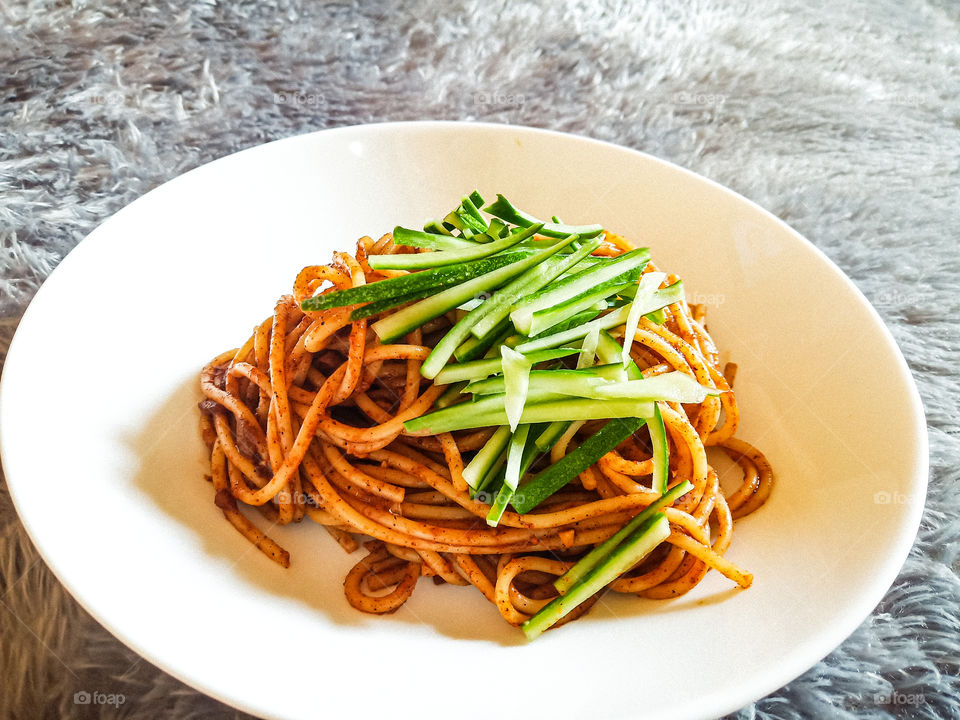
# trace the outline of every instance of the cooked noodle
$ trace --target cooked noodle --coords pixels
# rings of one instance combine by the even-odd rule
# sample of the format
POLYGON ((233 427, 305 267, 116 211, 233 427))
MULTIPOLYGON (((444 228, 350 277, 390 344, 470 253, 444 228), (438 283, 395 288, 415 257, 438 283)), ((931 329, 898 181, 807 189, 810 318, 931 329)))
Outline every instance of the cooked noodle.
MULTIPOLYGON (((346 598, 356 609, 375 614, 394 612, 410 597, 420 577, 476 588, 510 624, 519 625, 557 594, 552 582, 586 552, 621 528, 628 520, 660 496, 650 488, 653 465, 647 432, 641 430, 527 515, 505 512, 497 528, 485 523, 490 505, 471 498, 461 472, 471 453, 483 445, 493 430, 469 430, 424 437, 407 435, 403 422, 428 412, 446 388, 421 378, 420 367, 432 349, 427 339, 448 328, 454 318, 445 317, 407 335, 405 343, 382 345, 365 320, 349 321, 350 307, 303 313, 299 303, 319 292, 345 289, 404 273, 370 270, 366 254, 408 252, 385 236, 375 243, 369 236, 359 240, 355 257, 338 251, 331 264, 304 268, 295 280, 293 294, 279 299, 272 317, 260 324, 241 347, 215 357, 201 372, 203 436, 209 448, 215 502, 229 522, 267 556, 287 568, 290 555, 242 513, 237 503, 258 509, 265 525, 287 524, 307 518, 322 525, 348 553, 362 543, 366 553, 344 579, 346 598)), ((689 592, 712 568, 745 589, 753 577, 724 559, 736 520, 763 505, 774 483, 770 465, 758 450, 734 437, 740 416, 732 385, 736 366, 720 367, 718 351, 705 326, 706 307, 678 302, 665 309, 666 321, 661 326, 642 318, 630 352, 645 377, 679 369, 705 386, 725 391, 696 405, 659 402, 670 446, 669 486, 688 480, 694 488, 666 510, 671 532, 665 543, 608 587, 614 591, 667 599, 689 592), (725 496, 704 451, 707 446, 720 446, 744 472, 741 486, 725 496)), ((548 460, 555 463, 597 430, 597 422, 577 422, 554 446, 548 460)), ((609 233, 597 255, 618 255, 630 245, 609 233)), ((565 618, 565 622, 587 612, 595 598, 565 618)))

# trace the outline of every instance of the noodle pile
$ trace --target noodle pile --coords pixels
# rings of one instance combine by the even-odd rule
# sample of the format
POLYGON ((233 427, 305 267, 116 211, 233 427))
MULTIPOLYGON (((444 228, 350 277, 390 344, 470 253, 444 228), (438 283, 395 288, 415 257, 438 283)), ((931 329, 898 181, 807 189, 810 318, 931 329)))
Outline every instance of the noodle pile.
MULTIPOLYGON (((420 578, 477 588, 511 625, 519 625, 557 595, 552 581, 660 496, 649 487, 653 464, 648 433, 643 428, 528 515, 505 512, 497 528, 485 524, 490 505, 471 498, 461 473, 471 453, 484 445, 494 428, 416 437, 405 433, 403 422, 427 413, 446 388, 421 378, 420 367, 435 343, 457 319, 452 311, 408 335, 402 344, 381 345, 365 319, 350 321, 350 307, 303 313, 299 303, 319 292, 340 290, 404 273, 371 270, 367 254, 410 252, 412 248, 395 246, 389 233, 378 241, 359 239, 355 256, 337 251, 331 264, 307 267, 296 278, 292 296, 281 297, 273 312, 240 347, 217 356, 202 371, 202 433, 208 447, 215 502, 229 522, 267 556, 287 568, 290 555, 239 510, 240 503, 257 509, 269 526, 311 519, 321 525, 349 554, 363 546, 365 555, 344 578, 345 597, 354 608, 369 613, 393 613, 409 598, 420 578)), ((760 451, 734 437, 739 416, 732 385, 735 365, 721 367, 718 350, 705 328, 705 306, 680 302, 665 308, 666 322, 659 325, 642 318, 630 353, 645 377, 679 369, 702 385, 724 391, 696 405, 659 402, 670 445, 669 486, 688 480, 694 488, 664 511, 671 526, 668 540, 608 588, 649 598, 673 598, 688 592, 713 568, 745 589, 753 578, 723 558, 731 543, 734 521, 764 504, 774 482, 770 466, 760 451), (744 472, 741 486, 725 497, 704 448, 721 447, 744 472)), ((554 464, 603 425, 603 420, 573 424, 548 455, 554 464)), ((629 248, 622 239, 610 234, 596 254, 617 255, 629 248)), ((596 600, 597 595, 565 618, 564 622, 584 614, 596 600)))

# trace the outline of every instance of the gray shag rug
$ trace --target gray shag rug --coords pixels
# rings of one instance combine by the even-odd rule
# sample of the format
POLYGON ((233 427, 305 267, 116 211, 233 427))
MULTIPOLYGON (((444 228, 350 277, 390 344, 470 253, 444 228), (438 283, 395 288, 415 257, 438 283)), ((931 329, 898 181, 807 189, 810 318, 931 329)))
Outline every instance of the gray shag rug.
MULTIPOLYGON (((736 718, 960 718, 960 366, 960 69, 960 6, 943 0, 825 3, 634 3, 377 2, 369 4, 260 2, 76 2, 0 2, 0 357, 37 287, 75 243, 117 210, 162 182, 212 159, 273 139, 329 127, 388 120, 451 119, 508 122, 574 132, 648 151, 726 184, 779 215, 827 253, 873 302, 899 342, 920 388, 929 422, 931 469, 929 497, 917 541, 896 583, 870 617, 843 645, 791 684, 735 714, 736 718)), ((0 482, 0 717, 17 719, 95 717, 247 717, 161 673, 108 634, 77 605, 39 560, 0 482), (84 691, 122 696, 123 704, 77 705, 73 694, 84 691)))

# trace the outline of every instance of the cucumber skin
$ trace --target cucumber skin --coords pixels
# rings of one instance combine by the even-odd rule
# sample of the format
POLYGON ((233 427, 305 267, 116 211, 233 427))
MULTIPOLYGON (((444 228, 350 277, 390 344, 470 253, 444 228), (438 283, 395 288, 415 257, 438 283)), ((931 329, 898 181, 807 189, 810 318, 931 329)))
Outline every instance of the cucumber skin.
POLYGON ((600 430, 574 451, 568 454, 558 462, 551 465, 520 487, 512 502, 515 509, 521 514, 529 512, 547 498, 559 490, 587 468, 593 465, 601 457, 615 448, 646 422, 644 418, 616 418, 611 420, 600 430))
POLYGON ((301 304, 301 309, 305 311, 320 311, 332 308, 382 300, 392 297, 409 294, 441 282, 450 286, 481 276, 521 260, 530 256, 524 252, 509 252, 460 264, 415 273, 329 293, 305 299, 301 304))
POLYGON ((594 595, 638 563, 670 536, 669 523, 663 513, 657 513, 649 519, 619 546, 607 558, 580 581, 572 586, 566 594, 556 597, 522 625, 522 629, 528 639, 532 640, 551 627, 575 608, 594 595))

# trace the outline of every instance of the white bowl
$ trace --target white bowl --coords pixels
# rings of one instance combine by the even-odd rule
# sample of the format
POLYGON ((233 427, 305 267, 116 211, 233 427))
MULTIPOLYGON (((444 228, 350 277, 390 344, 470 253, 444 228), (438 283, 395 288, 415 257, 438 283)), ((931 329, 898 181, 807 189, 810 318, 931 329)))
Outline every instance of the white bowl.
POLYGON ((903 358, 876 313, 848 279, 811 244, 767 212, 725 188, 653 157, 588 139, 520 127, 412 122, 344 128, 271 143, 209 164, 155 189, 107 221, 72 251, 38 292, 13 341, 0 388, 3 465, 21 518, 45 560, 80 603, 122 641, 167 672, 236 707, 267 717, 300 718, 379 712, 420 718, 509 716, 701 718, 729 712, 787 683, 837 646, 869 613, 895 578, 918 529, 927 475, 926 432, 919 398, 903 358), (198 370, 209 358, 243 341, 305 265, 327 262, 333 249, 352 249, 356 238, 442 215, 475 187, 487 197, 501 191, 525 210, 573 223, 599 222, 651 249, 658 266, 681 275, 692 299, 709 304, 708 323, 725 356, 741 365, 736 384, 744 421, 737 435, 765 450, 778 481, 768 504, 737 524, 729 558, 755 575, 753 588, 740 592, 715 572, 685 598, 663 602, 608 595, 588 616, 530 644, 472 589, 423 584, 396 615, 372 618, 350 609, 342 595, 342 577, 354 562, 316 525, 272 530, 293 555, 287 571, 260 555, 227 524, 215 506, 197 426, 198 370))

